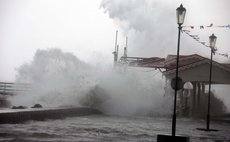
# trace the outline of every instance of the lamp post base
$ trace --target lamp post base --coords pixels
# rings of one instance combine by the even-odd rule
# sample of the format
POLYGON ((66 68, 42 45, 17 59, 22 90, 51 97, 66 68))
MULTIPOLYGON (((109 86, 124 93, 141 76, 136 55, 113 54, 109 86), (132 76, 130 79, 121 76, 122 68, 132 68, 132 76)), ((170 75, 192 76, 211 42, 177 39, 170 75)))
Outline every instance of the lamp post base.
POLYGON ((178 136, 164 135, 157 135, 157 142, 189 142, 189 137, 182 136, 178 136))
POLYGON ((216 129, 212 129, 202 128, 196 128, 197 130, 204 131, 220 131, 216 129))

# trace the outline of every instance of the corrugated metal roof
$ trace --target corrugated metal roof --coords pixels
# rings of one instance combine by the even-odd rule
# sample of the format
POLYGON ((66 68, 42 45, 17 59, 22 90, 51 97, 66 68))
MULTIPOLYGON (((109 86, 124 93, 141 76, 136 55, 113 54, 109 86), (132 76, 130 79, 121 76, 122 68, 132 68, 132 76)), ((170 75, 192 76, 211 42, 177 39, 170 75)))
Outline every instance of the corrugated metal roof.
MULTIPOLYGON (((121 58, 122 61, 121 62, 125 60, 125 63, 129 65, 130 66, 142 67, 155 68, 162 68, 167 70, 165 71, 174 70, 176 69, 176 55, 169 55, 165 58, 155 57, 147 58, 137 57, 133 57, 121 58)), ((198 64, 203 61, 206 60, 206 62, 211 60, 197 54, 193 54, 191 55, 180 55, 179 58, 179 68, 186 67, 184 68, 189 68, 189 66, 193 66, 197 63, 198 64)), ((217 64, 223 68, 227 69, 228 71, 230 68, 230 64, 222 64, 215 61, 212 61, 216 64, 217 64)))

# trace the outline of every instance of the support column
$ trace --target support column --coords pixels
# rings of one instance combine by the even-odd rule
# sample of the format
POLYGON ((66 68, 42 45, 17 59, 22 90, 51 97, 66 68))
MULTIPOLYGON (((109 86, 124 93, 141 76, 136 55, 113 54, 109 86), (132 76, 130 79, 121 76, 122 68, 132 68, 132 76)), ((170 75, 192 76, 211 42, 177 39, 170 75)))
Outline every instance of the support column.
POLYGON ((179 115, 183 116, 184 112, 184 89, 180 89, 182 90, 178 91, 179 97, 179 115))
POLYGON ((191 83, 193 84, 193 93, 192 96, 193 94, 192 103, 192 115, 195 115, 196 103, 196 82, 191 83))
POLYGON ((197 95, 197 107, 198 109, 200 105, 200 101, 201 91, 201 83, 197 83, 198 90, 197 95))
POLYGON ((204 96, 205 94, 205 84, 203 82, 201 85, 201 95, 204 96))
POLYGON ((183 116, 188 117, 190 114, 190 112, 188 104, 188 100, 189 92, 191 90, 185 89, 184 90, 184 104, 183 102, 184 107, 183 112, 183 116))

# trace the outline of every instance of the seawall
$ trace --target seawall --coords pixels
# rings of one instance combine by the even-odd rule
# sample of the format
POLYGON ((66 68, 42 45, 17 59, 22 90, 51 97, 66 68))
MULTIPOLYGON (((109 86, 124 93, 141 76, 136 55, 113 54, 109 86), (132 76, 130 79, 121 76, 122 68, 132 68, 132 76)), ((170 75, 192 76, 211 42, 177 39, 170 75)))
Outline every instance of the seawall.
POLYGON ((84 107, 79 107, 75 108, 54 108, 46 109, 42 108, 38 109, 26 109, 8 110, 0 110, 0 124, 13 124, 22 123, 26 121, 33 120, 39 121, 43 121, 47 119, 61 119, 67 117, 83 116, 87 115, 102 114, 100 111, 90 108, 84 107))

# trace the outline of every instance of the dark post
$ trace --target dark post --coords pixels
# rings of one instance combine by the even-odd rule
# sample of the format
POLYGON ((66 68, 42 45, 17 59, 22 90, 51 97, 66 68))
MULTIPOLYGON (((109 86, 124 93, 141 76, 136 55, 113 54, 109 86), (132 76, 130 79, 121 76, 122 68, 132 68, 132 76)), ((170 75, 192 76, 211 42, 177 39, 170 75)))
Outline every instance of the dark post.
POLYGON ((157 142, 187 142, 189 141, 189 137, 177 136, 176 135, 176 110, 177 96, 177 92, 178 90, 183 88, 182 85, 183 87, 182 79, 178 77, 178 73, 179 59, 180 41, 180 37, 182 26, 183 22, 184 24, 185 13, 186 15, 186 10, 183 6, 182 3, 176 10, 177 21, 178 27, 178 37, 177 50, 176 67, 176 77, 171 80, 171 85, 174 90, 175 88, 174 100, 174 104, 172 120, 172 134, 171 136, 167 135, 158 135, 157 138, 157 142))
POLYGON ((116 29, 116 33, 115 44, 115 51, 113 52, 114 56, 114 67, 115 67, 117 63, 118 53, 118 48, 117 41, 118 31, 116 29))
POLYGON ((172 135, 175 136, 176 128, 176 106, 177 98, 178 82, 178 72, 179 58, 180 42, 180 38, 181 28, 182 30, 181 24, 179 24, 178 31, 178 39, 177 52, 176 71, 176 81, 175 85, 174 100, 174 107, 173 111, 172 126, 172 135))
POLYGON ((208 100, 208 104, 207 119, 207 124, 206 129, 209 130, 210 120, 210 101, 211 91, 211 87, 212 73, 212 64, 213 52, 213 48, 211 48, 211 56, 210 65, 210 69, 209 84, 209 89, 208 100))
POLYGON ((209 126, 210 124, 210 107, 211 91, 212 75, 212 65, 213 55, 217 49, 216 50, 215 45, 217 37, 213 34, 209 37, 210 44, 211 52, 210 67, 209 81, 209 85, 208 100, 208 105, 207 116, 206 129, 202 128, 197 128, 198 130, 211 131, 217 131, 219 130, 212 129, 211 130, 209 126))
POLYGON ((209 82, 209 88, 208 101, 208 105, 207 118, 207 122, 206 131, 210 131, 210 126, 209 128, 210 122, 210 107, 211 91, 212 75, 212 66, 213 54, 214 54, 216 50, 215 45, 217 37, 213 34, 209 37, 211 52, 210 67, 209 82))

